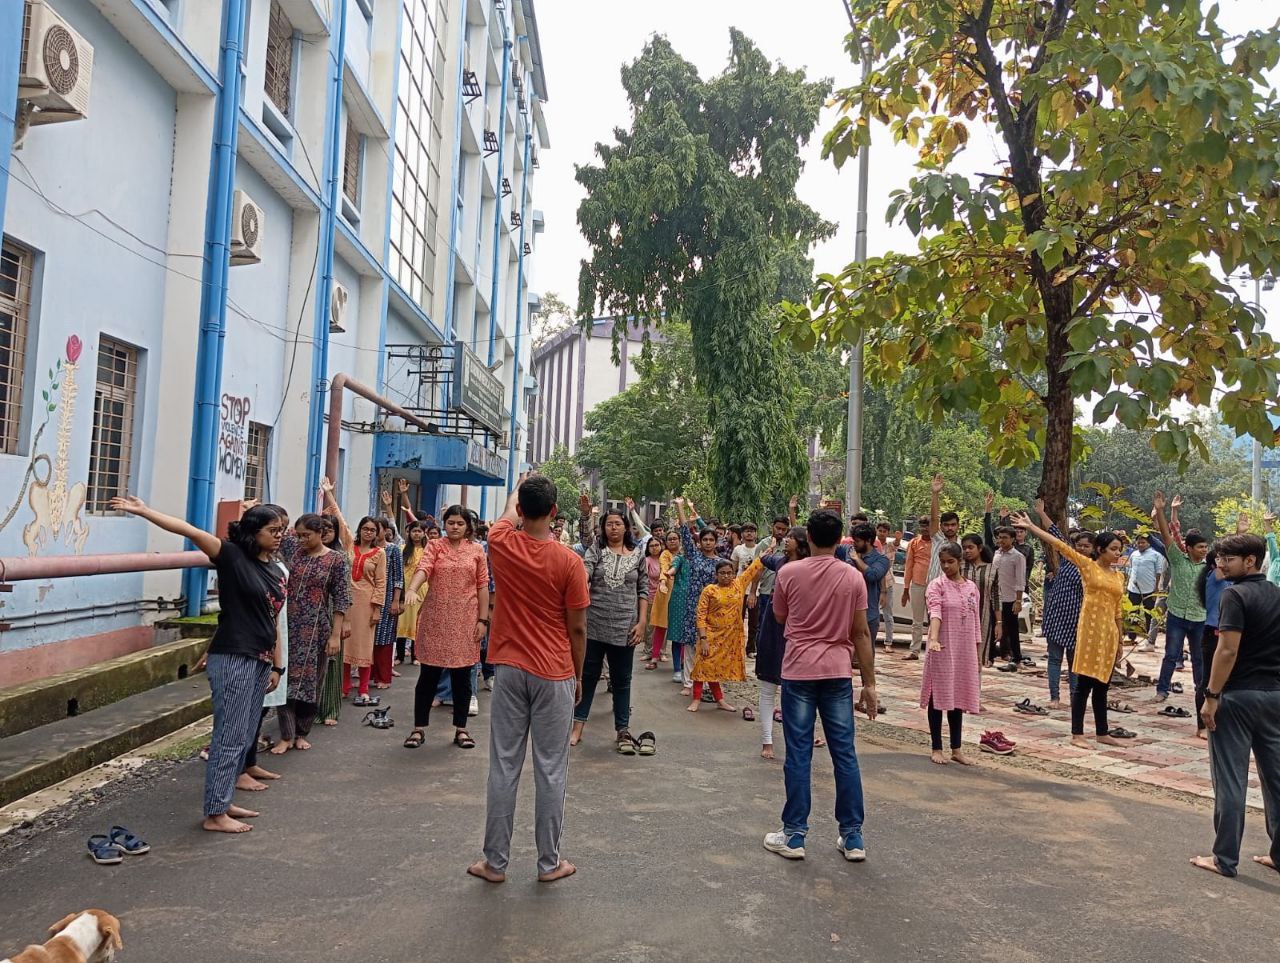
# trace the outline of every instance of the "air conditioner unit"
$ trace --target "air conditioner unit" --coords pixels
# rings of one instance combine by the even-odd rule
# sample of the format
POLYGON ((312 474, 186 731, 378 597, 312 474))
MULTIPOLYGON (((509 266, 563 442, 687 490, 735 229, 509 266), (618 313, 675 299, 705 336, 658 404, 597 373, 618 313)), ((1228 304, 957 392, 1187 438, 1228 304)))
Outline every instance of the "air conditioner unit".
POLYGON ((88 112, 93 62, 93 47, 43 0, 28 0, 25 16, 21 66, 19 72, 19 98, 40 109, 30 118, 33 124, 56 122, 85 118, 88 112))
POLYGON ((329 333, 343 333, 347 330, 346 321, 349 298, 349 291, 341 284, 334 280, 331 291, 329 309, 329 333))
POLYGON ((230 264, 235 265, 260 263, 261 259, 261 244, 265 226, 265 219, 261 208, 247 194, 237 189, 234 193, 231 232, 230 264))

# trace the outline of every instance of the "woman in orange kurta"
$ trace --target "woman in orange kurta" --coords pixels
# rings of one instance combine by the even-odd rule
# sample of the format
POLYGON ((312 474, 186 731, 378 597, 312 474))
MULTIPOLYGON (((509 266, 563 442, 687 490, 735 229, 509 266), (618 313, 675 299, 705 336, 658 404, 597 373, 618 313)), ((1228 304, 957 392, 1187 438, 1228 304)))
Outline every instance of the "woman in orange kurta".
POLYGON ((378 700, 369 698, 368 691, 372 669, 374 634, 381 617, 386 594, 387 563, 381 540, 381 528, 375 518, 366 516, 359 523, 351 553, 352 604, 347 614, 347 622, 352 628, 344 650, 344 670, 343 697, 349 695, 351 687, 350 667, 356 667, 359 679, 358 695, 351 705, 359 707, 376 705, 378 700))
POLYGON ((734 707, 726 702, 720 684, 724 681, 745 681, 745 651, 746 639, 744 619, 746 589, 762 574, 763 564, 756 558, 739 576, 734 576, 735 563, 725 560, 718 563, 715 570, 716 581, 704 588, 697 604, 696 627, 698 638, 698 657, 689 676, 694 683, 689 711, 697 711, 701 701, 703 684, 708 682, 719 709, 735 711, 734 707))

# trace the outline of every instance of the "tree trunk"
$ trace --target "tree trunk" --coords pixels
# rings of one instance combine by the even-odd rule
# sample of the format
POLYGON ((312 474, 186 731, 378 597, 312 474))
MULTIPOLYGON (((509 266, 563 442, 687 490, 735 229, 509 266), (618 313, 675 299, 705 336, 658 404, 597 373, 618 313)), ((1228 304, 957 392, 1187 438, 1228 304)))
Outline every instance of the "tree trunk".
POLYGON ((1067 532, 1066 509, 1071 475, 1075 409, 1069 371, 1063 369, 1069 346, 1067 326, 1074 308, 1071 283, 1054 286, 1046 278, 1040 285, 1042 300, 1046 313, 1046 369, 1048 386, 1044 401, 1046 414, 1042 475, 1038 496, 1044 500, 1046 512, 1057 521, 1063 532, 1067 532))

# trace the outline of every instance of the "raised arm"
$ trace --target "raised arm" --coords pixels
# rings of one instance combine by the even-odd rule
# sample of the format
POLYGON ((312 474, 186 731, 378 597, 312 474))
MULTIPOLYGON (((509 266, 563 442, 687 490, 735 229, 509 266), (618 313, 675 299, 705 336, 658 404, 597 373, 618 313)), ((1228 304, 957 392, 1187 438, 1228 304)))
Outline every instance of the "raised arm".
POLYGON ((516 485, 509 494, 506 501, 503 512, 499 518, 499 521, 506 521, 510 523, 514 526, 518 526, 519 521, 519 517, 517 509, 518 495, 518 489, 525 479, 526 476, 522 474, 518 480, 516 485))
POLYGON ((1050 546, 1076 565, 1084 573, 1086 565, 1093 564, 1093 560, 1076 551, 1071 545, 1042 528, 1032 523, 1026 512, 1019 512, 1011 515, 1009 520, 1014 527, 1024 529, 1041 540, 1046 546, 1050 546))
POLYGON ((793 528, 797 526, 797 515, 799 500, 798 496, 792 495, 789 501, 788 510, 789 525, 793 528))
POLYGON ((650 535, 650 531, 648 527, 644 525, 643 521, 636 508, 634 500, 629 496, 624 499, 631 522, 634 536, 637 542, 641 541, 650 535))
POLYGON ((1166 545, 1172 544, 1172 540, 1168 521, 1166 520, 1164 512, 1166 505, 1165 493, 1161 490, 1157 490, 1153 498, 1152 517, 1160 537, 1166 545))
POLYGON ((411 508, 408 496, 409 485, 406 479, 400 478, 397 482, 397 489, 400 497, 401 513, 407 518, 410 523, 418 521, 411 508))
POLYGON ((331 481, 326 477, 322 477, 320 483, 321 493, 327 510, 333 515, 337 522, 339 542, 348 553, 352 551, 354 544, 354 539, 334 496, 334 487, 331 481))
POLYGON ((931 533, 936 537, 940 530, 940 500, 944 485, 944 477, 939 473, 934 476, 931 482, 931 494, 930 511, 931 533))
POLYGON ((138 497, 129 495, 111 498, 110 507, 114 510, 142 518, 164 530, 186 538, 212 561, 217 559, 221 548, 221 540, 216 536, 200 529, 183 519, 162 513, 150 508, 138 497))

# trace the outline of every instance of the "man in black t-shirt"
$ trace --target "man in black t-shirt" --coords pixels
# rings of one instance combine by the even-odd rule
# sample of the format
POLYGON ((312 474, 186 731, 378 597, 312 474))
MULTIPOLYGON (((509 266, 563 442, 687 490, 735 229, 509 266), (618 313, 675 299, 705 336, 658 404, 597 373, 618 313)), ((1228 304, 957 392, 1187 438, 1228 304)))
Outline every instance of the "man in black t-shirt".
POLYGON ((1205 702, 1201 714, 1209 733, 1210 768, 1215 794, 1213 855, 1192 857, 1192 864, 1227 877, 1236 876, 1244 827, 1250 751, 1255 759, 1262 789, 1268 831, 1272 834, 1269 856, 1253 856, 1254 862, 1272 869, 1280 868, 1280 831, 1273 831, 1280 814, 1280 721, 1280 588, 1264 580, 1261 569, 1267 548, 1265 541, 1256 535, 1238 534, 1220 539, 1216 546, 1217 557, 1232 583, 1221 595, 1217 646, 1204 692, 1205 702))

